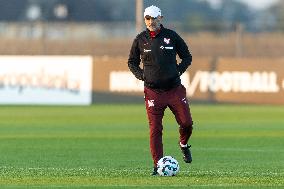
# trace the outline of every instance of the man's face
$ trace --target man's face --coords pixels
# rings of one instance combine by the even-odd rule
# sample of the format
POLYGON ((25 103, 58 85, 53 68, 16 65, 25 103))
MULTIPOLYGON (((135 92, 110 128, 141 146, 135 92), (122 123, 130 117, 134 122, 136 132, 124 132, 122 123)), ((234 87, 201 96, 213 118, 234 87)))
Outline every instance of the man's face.
POLYGON ((159 16, 155 18, 149 16, 145 16, 144 20, 147 28, 148 29, 151 31, 155 31, 159 29, 160 27, 160 25, 162 18, 163 17, 159 16))

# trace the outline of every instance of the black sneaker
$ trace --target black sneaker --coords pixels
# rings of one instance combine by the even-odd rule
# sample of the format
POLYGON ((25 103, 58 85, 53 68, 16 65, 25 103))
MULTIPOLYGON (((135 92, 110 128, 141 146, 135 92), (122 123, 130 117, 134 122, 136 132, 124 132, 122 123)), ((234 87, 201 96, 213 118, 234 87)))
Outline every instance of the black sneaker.
POLYGON ((188 147, 188 145, 185 147, 180 147, 183 154, 183 158, 186 164, 187 163, 191 163, 192 162, 192 158, 190 149, 188 149, 192 146, 190 144, 188 147))
POLYGON ((153 176, 157 176, 158 175, 157 168, 158 167, 154 167, 153 170, 153 171, 151 175, 153 176))

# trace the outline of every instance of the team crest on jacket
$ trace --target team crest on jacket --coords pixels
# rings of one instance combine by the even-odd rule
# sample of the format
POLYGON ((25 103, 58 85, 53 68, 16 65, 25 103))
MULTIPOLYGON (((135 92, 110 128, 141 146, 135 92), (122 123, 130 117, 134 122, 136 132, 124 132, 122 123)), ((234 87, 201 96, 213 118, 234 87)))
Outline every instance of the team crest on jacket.
POLYGON ((170 38, 164 38, 164 42, 167 44, 171 43, 170 42, 170 38))

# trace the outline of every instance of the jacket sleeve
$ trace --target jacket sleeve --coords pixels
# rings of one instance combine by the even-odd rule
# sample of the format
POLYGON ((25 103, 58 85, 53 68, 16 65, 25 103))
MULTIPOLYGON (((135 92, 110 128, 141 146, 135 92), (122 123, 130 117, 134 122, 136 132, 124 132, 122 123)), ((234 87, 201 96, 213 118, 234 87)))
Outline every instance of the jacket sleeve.
POLYGON ((192 56, 188 49, 188 47, 184 40, 177 34, 177 40, 176 45, 177 53, 181 61, 178 65, 178 70, 180 75, 182 75, 191 64, 192 60, 192 56))
POLYGON ((140 52, 138 44, 138 39, 137 36, 133 42, 130 52, 128 60, 128 66, 130 70, 135 76, 137 79, 142 80, 143 80, 143 69, 139 68, 141 67, 139 66, 141 61, 140 56, 140 52))

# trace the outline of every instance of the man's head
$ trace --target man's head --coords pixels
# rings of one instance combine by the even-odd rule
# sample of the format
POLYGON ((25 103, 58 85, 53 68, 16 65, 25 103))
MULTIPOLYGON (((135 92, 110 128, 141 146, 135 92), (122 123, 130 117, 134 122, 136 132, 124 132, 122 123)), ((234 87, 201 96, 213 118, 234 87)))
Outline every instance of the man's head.
POLYGON ((155 31, 159 29, 160 28, 160 24, 163 17, 161 13, 161 10, 157 7, 152 5, 152 6, 146 8, 144 12, 144 20, 147 28, 151 31, 155 31))

